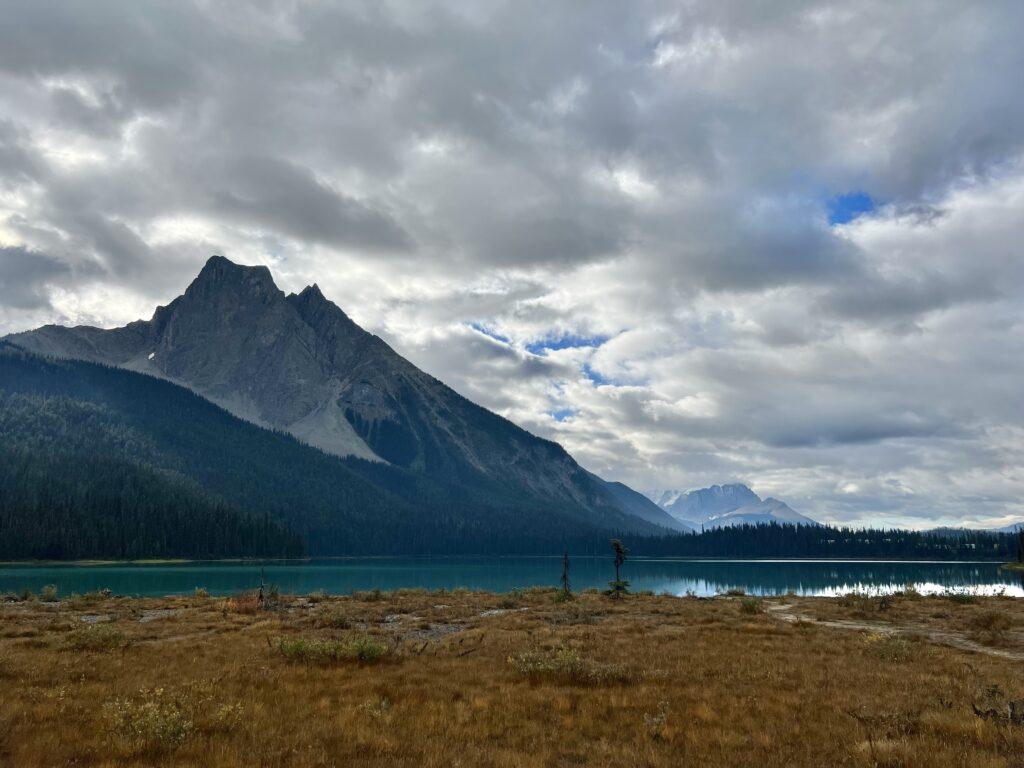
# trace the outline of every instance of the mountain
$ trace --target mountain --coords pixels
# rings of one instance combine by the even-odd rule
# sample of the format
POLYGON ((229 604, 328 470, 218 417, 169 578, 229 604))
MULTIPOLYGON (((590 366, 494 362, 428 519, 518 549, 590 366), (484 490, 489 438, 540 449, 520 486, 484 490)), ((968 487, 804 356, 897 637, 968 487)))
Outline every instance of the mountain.
POLYGON ((189 556, 194 557, 419 553, 559 552, 568 542, 600 540, 612 530, 589 522, 585 511, 548 501, 445 483, 383 462, 332 456, 282 432, 264 429, 236 417, 193 392, 165 380, 99 364, 43 358, 0 341, 0 558, 52 558, 189 556))
POLYGON ((818 525, 815 521, 795 511, 782 501, 772 498, 767 499, 712 516, 703 521, 704 528, 709 528, 740 525, 758 525, 770 523, 787 523, 797 525, 818 525))
POLYGON ((608 483, 580 467, 560 445, 535 436, 466 399, 408 362, 378 337, 364 331, 314 285, 288 296, 277 288, 267 267, 247 267, 214 255, 180 297, 155 311, 153 317, 113 329, 51 326, 9 336, 6 340, 22 349, 45 357, 98 363, 161 378, 188 389, 253 425, 280 431, 336 457, 379 466, 360 468, 365 477, 401 469, 403 476, 423 478, 444 488, 449 499, 494 499, 490 507, 543 508, 596 529, 650 534, 681 529, 678 522, 648 499, 608 483))
POLYGON ((1024 521, 1001 527, 985 529, 947 526, 939 527, 925 530, 925 533, 942 536, 953 537, 960 537, 966 535, 1015 533, 1024 530, 1024 521))
POLYGON ((783 502, 772 498, 762 499, 744 484, 726 484, 686 492, 680 491, 665 491, 652 494, 659 504, 675 518, 694 528, 714 528, 747 524, 754 525, 774 522, 801 525, 818 525, 815 521, 798 513, 783 502))

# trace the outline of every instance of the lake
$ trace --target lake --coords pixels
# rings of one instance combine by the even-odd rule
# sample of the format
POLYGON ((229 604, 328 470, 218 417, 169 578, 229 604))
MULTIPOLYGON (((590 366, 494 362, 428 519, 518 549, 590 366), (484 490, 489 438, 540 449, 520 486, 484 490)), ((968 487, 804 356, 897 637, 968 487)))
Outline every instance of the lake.
MULTIPOLYGON (((407 558, 356 558, 279 562, 202 562, 145 564, 59 565, 0 565, 0 592, 38 591, 45 585, 56 585, 61 596, 107 588, 120 595, 159 596, 190 593, 198 587, 220 596, 259 586, 262 571, 267 582, 286 593, 303 594, 321 590, 335 595, 361 590, 410 588, 445 589, 463 588, 501 591, 540 585, 557 586, 561 572, 560 557, 483 557, 407 558)), ((1024 597, 1024 576, 1000 569, 996 562, 959 562, 653 559, 631 558, 622 570, 632 589, 679 595, 691 593, 705 597, 737 588, 756 595, 798 594, 831 596, 853 591, 892 592, 911 584, 924 594, 950 590, 1024 597)), ((574 557, 570 563, 573 589, 605 588, 614 571, 609 557, 574 557)))

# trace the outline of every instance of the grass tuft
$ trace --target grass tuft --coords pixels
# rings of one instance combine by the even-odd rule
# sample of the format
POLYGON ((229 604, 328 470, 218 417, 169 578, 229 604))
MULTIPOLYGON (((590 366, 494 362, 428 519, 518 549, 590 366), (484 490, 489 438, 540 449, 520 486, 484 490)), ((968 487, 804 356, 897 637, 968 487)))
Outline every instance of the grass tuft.
POLYGON ((323 665, 348 661, 367 663, 379 661, 390 653, 390 647, 384 642, 369 635, 346 640, 297 638, 278 638, 274 647, 280 655, 290 662, 317 665, 323 665))
POLYGON ((624 684, 636 681, 639 676, 621 665, 596 662, 583 656, 574 649, 560 647, 550 651, 535 649, 526 650, 508 658, 508 662, 515 671, 535 681, 549 680, 576 685, 591 685, 624 684))

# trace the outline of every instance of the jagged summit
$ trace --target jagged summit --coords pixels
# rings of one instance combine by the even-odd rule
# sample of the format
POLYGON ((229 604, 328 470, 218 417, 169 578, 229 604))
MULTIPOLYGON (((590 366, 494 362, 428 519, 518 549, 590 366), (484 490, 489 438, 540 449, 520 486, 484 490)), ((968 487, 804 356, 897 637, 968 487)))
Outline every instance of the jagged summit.
POLYGON ((384 462, 451 483, 503 488, 507 493, 560 501, 585 514, 635 530, 652 529, 652 523, 678 530, 679 524, 655 504, 631 498, 581 468, 561 446, 535 436, 465 399, 400 356, 379 338, 359 327, 313 283, 298 294, 285 295, 275 284, 268 267, 239 265, 220 255, 211 257, 183 294, 154 313, 153 318, 116 329, 47 327, 9 337, 15 344, 39 354, 101 362, 165 378, 189 388, 248 421, 287 432, 329 453, 384 462))

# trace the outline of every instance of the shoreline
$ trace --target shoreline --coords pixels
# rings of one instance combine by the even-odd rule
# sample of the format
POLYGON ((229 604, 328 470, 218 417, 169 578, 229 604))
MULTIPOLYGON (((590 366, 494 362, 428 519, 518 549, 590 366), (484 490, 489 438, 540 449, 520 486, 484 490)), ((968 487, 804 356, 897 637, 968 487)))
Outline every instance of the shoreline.
MULTIPOLYGON (((317 562, 409 559, 408 560, 470 559, 562 559, 562 554, 527 555, 521 554, 434 554, 430 555, 343 555, 295 558, 249 558, 245 557, 209 559, 173 558, 47 560, 1 560, 0 567, 80 567, 177 565, 226 564, 240 563, 263 564, 300 564, 317 562)), ((635 554, 629 559, 635 561, 677 562, 768 563, 896 563, 919 564, 995 564, 1007 570, 1024 570, 1024 564, 1008 563, 1000 559, 920 559, 871 557, 859 558, 844 557, 836 558, 795 557, 717 556, 687 557, 675 556, 650 556, 635 554)), ((569 554, 574 559, 610 559, 610 554, 569 554)))

